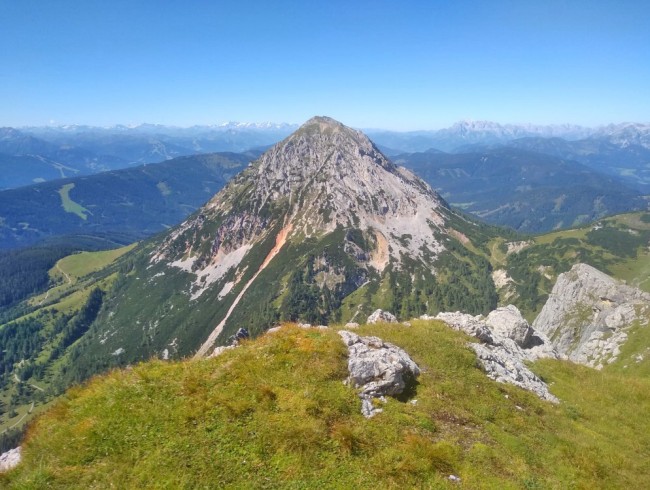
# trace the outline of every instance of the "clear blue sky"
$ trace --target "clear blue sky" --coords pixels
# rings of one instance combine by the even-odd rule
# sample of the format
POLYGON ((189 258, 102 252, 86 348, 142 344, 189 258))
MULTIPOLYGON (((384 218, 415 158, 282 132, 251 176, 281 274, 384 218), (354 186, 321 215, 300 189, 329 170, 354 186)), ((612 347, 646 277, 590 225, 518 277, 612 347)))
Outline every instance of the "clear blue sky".
POLYGON ((316 114, 329 115, 355 127, 398 129, 434 129, 448 126, 459 119, 490 120, 505 123, 572 123, 588 125, 627 121, 650 122, 650 1, 515 0, 511 1, 308 0, 155 1, 147 0, 0 0, 0 126, 63 124, 135 124, 145 122, 186 126, 231 120, 250 121, 301 122, 316 114))

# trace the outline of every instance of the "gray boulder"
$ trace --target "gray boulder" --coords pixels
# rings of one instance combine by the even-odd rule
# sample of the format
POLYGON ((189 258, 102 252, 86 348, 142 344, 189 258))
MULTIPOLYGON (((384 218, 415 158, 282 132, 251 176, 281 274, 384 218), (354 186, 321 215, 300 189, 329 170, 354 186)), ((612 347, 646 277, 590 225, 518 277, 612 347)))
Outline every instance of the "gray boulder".
POLYGON ((377 309, 368 317, 367 322, 368 324, 383 323, 397 323, 398 321, 396 317, 392 313, 379 309, 377 309))
POLYGON ((533 330, 528 323, 523 317, 517 307, 513 305, 506 305, 508 306, 498 308, 487 315, 485 322, 489 329, 499 337, 509 338, 515 341, 517 345, 523 348, 527 347, 533 334, 533 330))
POLYGON ((0 454, 0 472, 4 472, 8 471, 16 466, 20 463, 21 459, 21 447, 17 447, 8 451, 4 453, 0 454))
POLYGON ((348 331, 338 331, 348 349, 349 358, 348 363, 349 378, 345 381, 359 390, 359 396, 362 401, 362 412, 368 419, 383 410, 376 407, 375 399, 383 400, 385 396, 393 396, 401 394, 406 389, 408 378, 416 378, 421 372, 417 365, 404 350, 392 344, 383 341, 377 337, 363 337, 348 331))

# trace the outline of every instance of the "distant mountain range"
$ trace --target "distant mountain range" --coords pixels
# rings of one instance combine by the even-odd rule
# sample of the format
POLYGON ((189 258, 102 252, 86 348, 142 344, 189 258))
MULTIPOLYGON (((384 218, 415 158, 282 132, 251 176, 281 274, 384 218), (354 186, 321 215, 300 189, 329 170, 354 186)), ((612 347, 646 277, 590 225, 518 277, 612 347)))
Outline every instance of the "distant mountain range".
MULTIPOLYGON (((607 129, 599 139, 594 135, 582 140, 571 141, 559 138, 528 137, 516 139, 504 144, 464 146, 465 152, 447 153, 432 149, 424 152, 402 153, 392 156, 393 161, 414 171, 453 205, 473 214, 490 223, 508 226, 521 232, 534 233, 575 226, 617 213, 647 209, 647 202, 640 195, 650 192, 650 154, 641 125, 607 129)), ((0 177, 6 181, 31 173, 57 180, 0 192, 0 249, 29 246, 54 236, 84 234, 105 237, 123 243, 141 239, 179 222, 202 204, 234 175, 262 153, 258 150, 240 154, 224 153, 178 157, 156 164, 100 173, 92 176, 84 175, 101 167, 92 152, 60 142, 56 144, 13 129, 0 131, 0 149, 25 155, 5 157, 5 171, 0 177), (86 168, 73 167, 76 158, 87 163, 86 168)), ((98 137, 93 128, 45 128, 64 138, 65 134, 78 134, 77 141, 88 141, 98 153, 113 140, 113 153, 154 159, 152 139, 145 145, 114 135, 119 131, 141 133, 159 130, 158 126, 142 126, 137 128, 113 128, 114 133, 98 137)), ((256 128, 257 134, 278 137, 277 132, 291 127, 287 125, 280 127, 256 128)), ((158 159, 171 157, 172 145, 161 145, 158 159)), ((496 130, 495 124, 461 126, 456 128, 496 130)), ((229 125, 217 130, 245 137, 229 125)), ((522 134, 511 127, 506 134, 522 134)), ((198 126, 177 131, 198 131, 198 126)), ((127 160, 117 156, 115 161, 123 163, 127 160)))
MULTIPOLYGON (((230 122, 216 125, 199 125, 186 128, 152 124, 132 126, 120 125, 106 128, 80 125, 14 128, 0 128, 0 189, 16 187, 58 178, 92 174, 103 171, 156 162, 190 154, 217 152, 241 152, 251 149, 265 149, 286 137, 298 127, 293 124, 230 122)), ((578 161, 586 165, 598 167, 607 173, 627 177, 627 182, 645 193, 650 182, 648 172, 650 145, 650 125, 629 123, 592 128, 570 125, 518 125, 479 121, 463 121, 441 130, 404 132, 372 130, 365 131, 384 153, 390 156, 434 149, 447 152, 471 152, 500 145, 514 146, 578 161)))
POLYGON ((370 138, 377 143, 386 147, 407 152, 419 152, 434 148, 446 152, 451 152, 462 146, 474 144, 500 144, 524 137, 558 137, 570 140, 579 139, 592 135, 596 130, 574 125, 552 125, 548 126, 534 125, 502 125, 497 123, 485 121, 461 121, 448 128, 438 130, 405 132, 383 131, 367 131, 370 138))
POLYGON ((448 152, 466 152, 471 145, 505 145, 522 138, 559 139, 568 141, 589 140, 606 142, 620 148, 640 146, 650 150, 650 124, 626 123, 593 128, 571 125, 502 125, 497 123, 484 121, 464 121, 454 124, 449 128, 431 131, 400 132, 373 130, 366 132, 373 141, 380 145, 395 151, 410 152, 420 152, 432 149, 448 152))
POLYGON ((514 140, 502 145, 476 145, 465 150, 478 151, 493 149, 499 147, 507 147, 527 150, 581 163, 586 166, 601 173, 616 177, 630 187, 644 194, 650 194, 650 138, 647 133, 638 132, 628 139, 622 136, 628 132, 624 130, 620 132, 600 136, 594 135, 585 139, 574 141, 569 141, 559 138, 545 138, 531 137, 514 140))
POLYGON ((393 157, 393 161, 412 170, 437 190, 453 205, 473 214, 490 223, 508 226, 521 232, 535 233, 576 226, 596 220, 604 216, 647 208, 647 202, 640 196, 638 190, 625 183, 623 178, 576 162, 542 153, 504 146, 465 153, 454 154, 432 151, 404 154, 393 157))
POLYGON ((0 189, 13 188, 56 179, 85 175, 163 161, 181 156, 217 152, 242 152, 255 148, 265 148, 290 134, 292 126, 267 124, 259 125, 233 123, 221 126, 199 126, 191 128, 179 128, 151 125, 144 125, 132 128, 124 126, 101 128, 82 126, 27 128, 19 130, 12 128, 0 128, 0 189))

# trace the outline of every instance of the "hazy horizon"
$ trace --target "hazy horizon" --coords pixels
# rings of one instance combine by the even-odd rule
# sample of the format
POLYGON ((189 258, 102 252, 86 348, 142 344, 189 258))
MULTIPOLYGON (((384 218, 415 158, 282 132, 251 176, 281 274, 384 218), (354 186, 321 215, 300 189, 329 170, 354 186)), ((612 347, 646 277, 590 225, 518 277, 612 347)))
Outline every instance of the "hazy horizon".
MULTIPOLYGON (((236 120, 220 121, 212 123, 180 125, 170 124, 162 124, 154 122, 145 122, 133 124, 124 124, 120 123, 107 125, 79 124, 72 123, 68 124, 61 124, 51 123, 39 125, 25 125, 21 126, 11 125, 3 126, 16 129, 47 128, 57 129, 70 128, 93 128, 109 130, 119 128, 136 129, 148 126, 161 127, 173 129, 212 128, 240 126, 245 127, 262 128, 265 124, 274 127, 298 127, 309 119, 308 117, 305 121, 296 122, 278 121, 244 121, 236 120)), ((631 121, 611 122, 590 126, 567 123, 540 124, 533 122, 510 122, 504 123, 499 121, 460 119, 448 125, 434 128, 394 129, 379 127, 355 127, 363 131, 407 132, 433 132, 448 129, 463 123, 474 124, 493 124, 503 127, 566 127, 571 127, 596 130, 612 126, 619 126, 629 124, 650 125, 648 121, 631 121)), ((346 125, 349 125, 344 121, 339 121, 346 125)))
POLYGON ((4 48, 0 74, 1 126, 90 125, 94 126, 135 125, 146 123, 184 127, 231 121, 259 122, 268 121, 299 124, 316 114, 327 114, 353 127, 399 131, 432 130, 448 127, 460 120, 496 121, 502 124, 570 124, 593 127, 616 123, 649 121, 650 52, 649 3, 638 0, 520 2, 512 0, 489 2, 370 1, 313 3, 241 1, 237 3, 194 1, 183 4, 119 0, 110 3, 63 0, 56 2, 3 2, 0 6, 0 41, 4 48))

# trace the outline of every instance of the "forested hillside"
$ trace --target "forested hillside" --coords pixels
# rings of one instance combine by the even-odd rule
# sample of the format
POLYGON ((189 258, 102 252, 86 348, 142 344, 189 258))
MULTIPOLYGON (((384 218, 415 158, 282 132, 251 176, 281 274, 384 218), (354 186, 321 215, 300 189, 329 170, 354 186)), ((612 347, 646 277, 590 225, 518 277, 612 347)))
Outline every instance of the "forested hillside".
POLYGON ((0 249, 29 246, 52 236, 79 234, 108 237, 125 244, 138 240, 176 224, 204 203, 234 175, 243 169, 256 154, 219 153, 185 157, 154 164, 71 179, 59 180, 0 192, 0 249))

